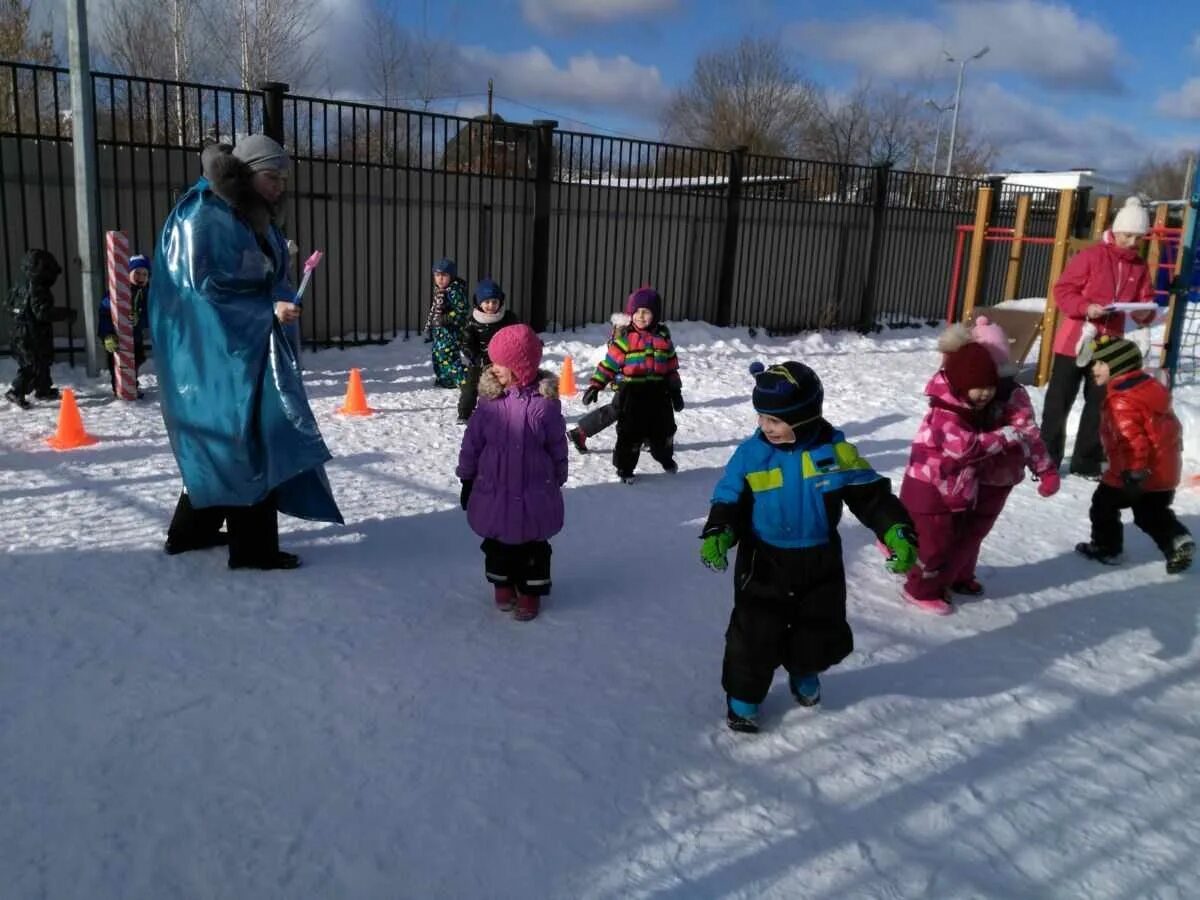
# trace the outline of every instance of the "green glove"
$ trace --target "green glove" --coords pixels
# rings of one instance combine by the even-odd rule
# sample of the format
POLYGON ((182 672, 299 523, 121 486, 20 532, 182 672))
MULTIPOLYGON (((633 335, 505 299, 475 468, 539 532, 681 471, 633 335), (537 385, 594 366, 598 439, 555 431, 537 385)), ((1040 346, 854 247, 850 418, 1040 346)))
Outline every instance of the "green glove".
POLYGON ((733 532, 727 528, 710 533, 702 538, 701 557, 703 564, 708 568, 715 571, 726 571, 728 563, 727 555, 735 540, 733 532))
POLYGON ((887 531, 884 537, 884 543, 890 552, 889 558, 886 564, 889 571, 898 574, 904 574, 911 570, 917 561, 917 539, 908 525, 896 524, 887 531))
POLYGON ((118 339, 116 335, 107 335, 103 341, 103 345, 106 352, 111 353, 115 353, 118 348, 118 339))

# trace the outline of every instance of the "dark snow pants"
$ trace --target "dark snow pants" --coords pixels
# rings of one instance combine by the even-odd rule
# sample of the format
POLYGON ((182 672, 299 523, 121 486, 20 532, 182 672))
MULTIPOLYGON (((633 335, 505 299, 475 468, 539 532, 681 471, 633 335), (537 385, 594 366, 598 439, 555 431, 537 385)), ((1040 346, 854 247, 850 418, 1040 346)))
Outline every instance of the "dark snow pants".
POLYGON ((480 544, 485 556, 485 576, 489 582, 498 587, 514 587, 519 594, 530 596, 544 596, 550 593, 551 585, 550 567, 552 550, 548 541, 535 541, 514 545, 487 538, 480 544))
POLYGON ((647 443, 653 458, 663 466, 673 462, 673 439, 676 429, 671 399, 666 383, 661 381, 625 383, 620 388, 622 396, 617 422, 617 440, 611 459, 620 476, 631 475, 636 467, 643 443, 647 443))
POLYGON ((1049 453, 1056 466, 1061 466, 1065 451, 1066 421, 1079 392, 1081 381, 1084 389, 1084 404, 1071 457, 1070 472, 1084 475, 1099 475, 1103 468, 1104 455, 1100 437, 1100 415, 1105 388, 1095 385, 1090 369, 1077 366, 1074 357, 1056 354, 1053 360, 1050 381, 1047 388, 1040 431, 1049 453))
POLYGON ((272 559, 279 551, 277 508, 273 494, 254 506, 218 506, 199 508, 193 506, 187 493, 182 491, 168 530, 168 539, 173 546, 184 550, 213 546, 223 524, 227 526, 230 563, 243 564, 272 559))
POLYGON ((1120 516, 1124 509, 1132 509, 1135 524, 1152 539, 1165 556, 1172 552, 1175 539, 1189 534, 1188 530, 1178 519, 1171 507, 1175 491, 1148 491, 1133 499, 1122 489, 1101 482, 1097 487, 1092 499, 1090 511, 1092 543, 1107 553, 1116 554, 1123 551, 1123 527, 1120 516))

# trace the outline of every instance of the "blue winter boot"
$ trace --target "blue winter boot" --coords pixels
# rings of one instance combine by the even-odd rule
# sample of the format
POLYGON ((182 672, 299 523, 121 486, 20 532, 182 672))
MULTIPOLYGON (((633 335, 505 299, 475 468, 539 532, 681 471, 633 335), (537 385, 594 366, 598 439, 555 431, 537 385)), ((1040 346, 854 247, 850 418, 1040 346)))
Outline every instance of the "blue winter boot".
POLYGON ((811 707, 817 705, 820 701, 820 682, 818 673, 812 673, 801 676, 789 676, 789 683, 791 691, 797 703, 805 707, 811 707))
POLYGON ((759 704, 749 703, 727 696, 727 724, 731 730, 744 733, 758 733, 759 729, 757 719, 759 704))

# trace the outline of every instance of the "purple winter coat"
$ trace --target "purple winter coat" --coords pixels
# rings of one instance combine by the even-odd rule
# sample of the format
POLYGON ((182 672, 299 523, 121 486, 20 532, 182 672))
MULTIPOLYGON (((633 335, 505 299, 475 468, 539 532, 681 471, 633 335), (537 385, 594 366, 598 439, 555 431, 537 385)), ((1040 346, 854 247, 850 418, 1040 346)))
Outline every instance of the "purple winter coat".
POLYGON ((469 525, 478 535, 513 545, 550 538, 561 530, 565 516, 561 488, 568 476, 566 428, 559 401, 557 376, 540 371, 536 383, 520 389, 503 390, 489 370, 485 372, 479 383, 480 403, 470 418, 461 448, 456 474, 461 480, 474 480, 467 507, 469 525))

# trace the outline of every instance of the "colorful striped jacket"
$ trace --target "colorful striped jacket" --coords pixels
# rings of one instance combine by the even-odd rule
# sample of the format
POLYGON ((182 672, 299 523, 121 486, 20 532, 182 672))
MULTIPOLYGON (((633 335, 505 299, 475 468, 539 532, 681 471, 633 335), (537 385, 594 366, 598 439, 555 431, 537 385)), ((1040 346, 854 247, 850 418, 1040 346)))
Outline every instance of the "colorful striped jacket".
POLYGON ((608 346, 606 356, 597 366, 590 380, 594 387, 603 388, 621 373, 625 384, 664 381, 675 391, 680 385, 676 352, 667 326, 655 324, 651 329, 643 331, 631 326, 624 335, 614 337, 608 346))

